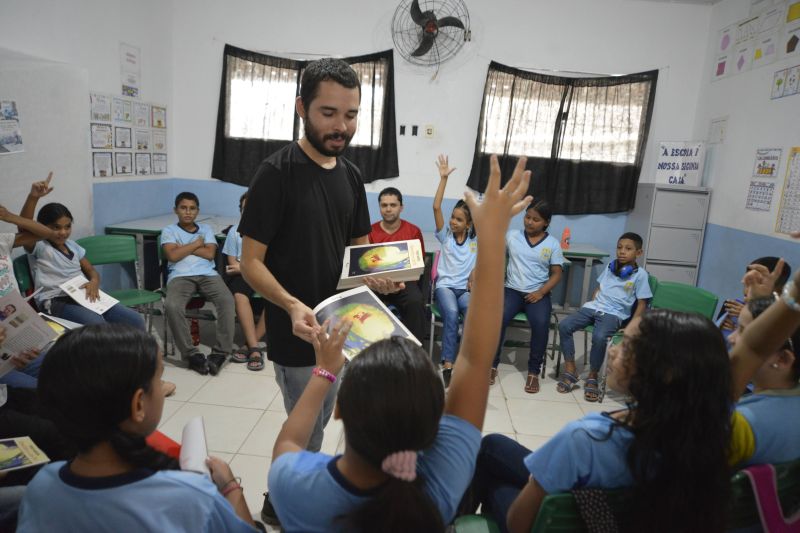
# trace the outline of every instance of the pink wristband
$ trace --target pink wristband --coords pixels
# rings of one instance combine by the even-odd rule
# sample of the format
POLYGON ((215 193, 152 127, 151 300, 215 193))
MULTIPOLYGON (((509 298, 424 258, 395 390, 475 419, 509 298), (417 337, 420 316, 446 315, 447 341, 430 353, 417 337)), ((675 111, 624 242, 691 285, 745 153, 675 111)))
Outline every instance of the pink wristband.
POLYGON ((328 380, 332 384, 336 382, 337 378, 334 374, 318 366, 313 369, 312 374, 323 378, 328 380))

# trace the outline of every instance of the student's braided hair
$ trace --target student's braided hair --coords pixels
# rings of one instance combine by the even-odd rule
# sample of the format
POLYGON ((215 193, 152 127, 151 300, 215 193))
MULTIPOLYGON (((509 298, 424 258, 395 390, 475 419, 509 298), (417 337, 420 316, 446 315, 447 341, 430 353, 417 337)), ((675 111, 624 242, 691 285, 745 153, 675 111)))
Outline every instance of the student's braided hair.
POLYGON ((140 389, 151 394, 152 381, 158 367, 158 346, 152 336, 133 327, 119 324, 86 325, 68 332, 59 339, 49 351, 42 365, 38 381, 38 392, 45 415, 54 422, 64 437, 74 442, 79 452, 84 453, 106 440, 123 459, 134 466, 158 470, 179 468, 177 461, 149 447, 145 442, 144 436, 128 434, 120 429, 120 425, 131 416, 131 398, 140 389))

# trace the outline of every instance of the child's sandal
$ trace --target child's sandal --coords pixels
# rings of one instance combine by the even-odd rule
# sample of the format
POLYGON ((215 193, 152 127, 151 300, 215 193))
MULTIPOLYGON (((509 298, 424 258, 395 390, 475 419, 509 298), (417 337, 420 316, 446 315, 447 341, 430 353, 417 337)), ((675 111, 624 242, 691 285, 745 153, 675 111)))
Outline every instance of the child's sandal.
POLYGON ((257 347, 249 349, 249 357, 247 363, 247 369, 253 371, 258 371, 263 370, 265 366, 263 354, 263 349, 257 347))
POLYGON ((557 391, 560 393, 565 394, 570 392, 577 387, 578 377, 571 373, 566 371, 561 374, 560 379, 557 384, 557 391))
POLYGON ((538 375, 532 374, 528 374, 526 382, 524 389, 525 393, 534 394, 539 392, 540 388, 539 386, 538 375))
POLYGON ((585 379, 584 392, 584 397, 585 401, 590 402, 599 402, 600 392, 598 386, 598 380, 593 378, 585 379))
POLYGON ((237 363, 249 363, 249 356, 251 349, 245 346, 244 346, 237 349, 230 357, 230 361, 237 363))

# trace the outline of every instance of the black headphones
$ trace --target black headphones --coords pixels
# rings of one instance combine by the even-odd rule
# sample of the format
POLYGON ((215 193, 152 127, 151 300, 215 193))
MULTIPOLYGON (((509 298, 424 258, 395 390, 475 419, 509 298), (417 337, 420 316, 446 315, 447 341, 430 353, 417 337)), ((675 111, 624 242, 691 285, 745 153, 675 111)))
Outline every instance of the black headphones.
POLYGON ((622 266, 617 273, 618 267, 618 263, 616 259, 609 263, 608 268, 612 273, 621 279, 624 280, 628 279, 638 271, 638 266, 626 265, 622 266))

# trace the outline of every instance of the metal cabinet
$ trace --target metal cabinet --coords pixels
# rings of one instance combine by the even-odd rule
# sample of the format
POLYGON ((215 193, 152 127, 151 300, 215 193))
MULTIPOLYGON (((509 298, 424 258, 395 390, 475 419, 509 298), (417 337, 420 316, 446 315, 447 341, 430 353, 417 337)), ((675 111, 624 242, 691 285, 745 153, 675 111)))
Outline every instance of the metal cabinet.
POLYGON ((625 230, 638 233, 644 240, 644 251, 642 263, 649 273, 654 275, 660 280, 673 281, 695 285, 700 263, 711 192, 709 188, 647 183, 639 183, 634 210, 629 214, 625 230))

